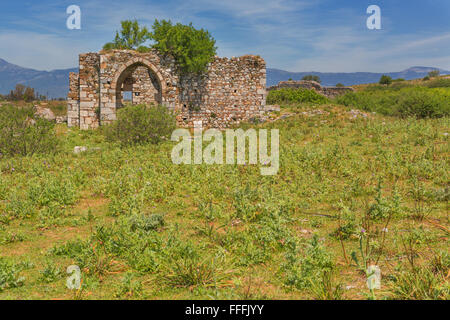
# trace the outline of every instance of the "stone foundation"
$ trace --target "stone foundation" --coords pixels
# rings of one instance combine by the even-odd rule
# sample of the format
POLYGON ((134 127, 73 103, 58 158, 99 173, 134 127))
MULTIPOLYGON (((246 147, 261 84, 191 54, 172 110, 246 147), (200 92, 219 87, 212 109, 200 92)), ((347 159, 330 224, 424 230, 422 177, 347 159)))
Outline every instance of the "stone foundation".
POLYGON ((82 129, 90 129, 115 121, 117 109, 123 106, 123 92, 132 91, 132 104, 162 104, 176 113, 178 125, 184 127, 192 127, 194 121, 202 120, 205 127, 225 128, 229 125, 259 117, 263 113, 266 99, 266 65, 264 60, 258 56, 246 56, 228 59, 216 57, 208 66, 207 71, 201 75, 184 75, 179 72, 173 58, 160 55, 155 49, 145 54, 130 50, 114 50, 97 53, 81 54, 79 58, 79 74, 70 73, 70 90, 68 96, 68 126, 78 126, 82 129))
POLYGON ((291 88, 295 89, 300 88, 304 88, 310 90, 315 90, 316 92, 329 98, 333 98, 337 96, 345 94, 349 92, 353 92, 355 90, 350 87, 325 87, 321 86, 319 82, 313 81, 302 80, 298 81, 281 81, 278 85, 267 88, 267 91, 276 90, 284 88, 291 88))

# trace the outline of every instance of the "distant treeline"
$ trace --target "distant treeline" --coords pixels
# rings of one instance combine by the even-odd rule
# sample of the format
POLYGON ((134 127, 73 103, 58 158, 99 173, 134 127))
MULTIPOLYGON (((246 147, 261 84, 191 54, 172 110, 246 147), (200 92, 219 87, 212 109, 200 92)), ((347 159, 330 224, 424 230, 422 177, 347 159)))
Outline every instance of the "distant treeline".
POLYGON ((0 100, 17 101, 23 101, 30 102, 36 100, 47 100, 47 96, 39 94, 35 89, 21 84, 17 84, 14 90, 11 90, 9 94, 5 95, 0 95, 0 100))

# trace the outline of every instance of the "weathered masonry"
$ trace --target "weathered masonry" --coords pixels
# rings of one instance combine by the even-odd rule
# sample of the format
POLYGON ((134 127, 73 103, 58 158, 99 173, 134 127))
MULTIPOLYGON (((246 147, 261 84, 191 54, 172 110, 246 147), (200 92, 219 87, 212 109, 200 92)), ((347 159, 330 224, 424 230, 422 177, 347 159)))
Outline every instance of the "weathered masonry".
POLYGON ((207 71, 202 76, 184 75, 179 73, 173 58, 161 55, 155 50, 145 53, 128 50, 114 50, 79 55, 79 74, 71 73, 68 100, 68 126, 78 126, 82 129, 90 129, 115 121, 117 110, 123 106, 127 98, 134 104, 161 104, 176 112, 178 125, 186 127, 193 126, 193 121, 202 120, 205 127, 223 128, 231 124, 259 117, 263 113, 266 99, 266 63, 261 57, 251 55, 229 59, 216 57, 209 65, 207 71))

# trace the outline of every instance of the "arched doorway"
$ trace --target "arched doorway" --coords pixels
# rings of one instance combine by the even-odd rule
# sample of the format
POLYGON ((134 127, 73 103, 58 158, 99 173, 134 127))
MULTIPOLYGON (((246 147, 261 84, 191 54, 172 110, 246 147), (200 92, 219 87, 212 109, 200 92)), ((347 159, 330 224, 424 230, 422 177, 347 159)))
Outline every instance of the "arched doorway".
POLYGON ((140 62, 127 66, 119 76, 116 83, 116 109, 120 108, 127 104, 162 104, 162 94, 161 83, 158 78, 156 73, 152 69, 141 62, 140 62))
POLYGON ((169 92, 167 88, 170 84, 162 75, 162 71, 148 60, 142 57, 135 57, 120 63, 118 58, 112 60, 101 65, 100 80, 100 119, 102 125, 110 123, 117 119, 117 109, 122 107, 127 103, 139 104, 137 103, 168 105, 167 101, 169 92), (127 96, 123 94, 127 92, 129 101, 124 101, 127 96))

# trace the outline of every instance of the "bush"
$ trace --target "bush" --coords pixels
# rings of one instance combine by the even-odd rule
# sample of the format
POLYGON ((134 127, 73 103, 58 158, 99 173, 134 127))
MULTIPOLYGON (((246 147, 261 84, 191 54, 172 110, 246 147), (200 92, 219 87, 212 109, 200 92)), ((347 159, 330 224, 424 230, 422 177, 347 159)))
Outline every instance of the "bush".
POLYGON ((319 83, 321 83, 320 77, 316 75, 305 75, 302 79, 302 80, 309 81, 315 81, 319 83))
POLYGON ((419 118, 437 118, 450 115, 450 91, 445 88, 434 89, 419 87, 407 87, 388 90, 369 90, 358 92, 353 92, 336 98, 336 102, 347 106, 351 106, 362 110, 380 113, 386 115, 394 115, 403 117, 412 116, 419 118))
POLYGON ((0 151, 1 155, 31 155, 37 153, 51 153, 56 151, 58 143, 54 130, 54 123, 35 115, 35 108, 31 106, 22 107, 6 106, 0 107, 0 151))
POLYGON ((284 89, 274 90, 270 91, 267 97, 267 103, 270 104, 295 103, 315 103, 319 104, 328 102, 327 98, 317 93, 316 91, 303 88, 294 89, 290 88, 282 88, 284 89))
POLYGON ((432 72, 431 70, 428 74, 428 77, 432 78, 434 77, 438 77, 440 75, 440 71, 438 70, 433 70, 432 72))
POLYGON ((105 129, 108 141, 119 141, 122 146, 150 143, 157 144, 166 138, 170 136, 175 127, 175 117, 165 106, 159 106, 134 105, 123 108, 118 111, 118 119, 112 124, 105 129))
POLYGON ((380 79, 379 84, 386 85, 390 85, 392 82, 393 81, 391 77, 386 75, 382 75, 380 79))
POLYGON ((445 88, 450 88, 450 79, 435 79, 425 85, 429 88, 442 88, 447 87, 445 88))
POLYGON ((418 118, 439 118, 450 114, 450 93, 442 91, 433 91, 422 88, 416 88, 413 90, 403 90, 404 94, 400 96, 396 107, 396 111, 401 117, 414 116, 418 118))
POLYGON ((0 292, 4 291, 5 289, 14 288, 18 287, 23 285, 24 279, 23 277, 19 276, 21 270, 17 265, 5 260, 5 259, 0 257, 0 292))

